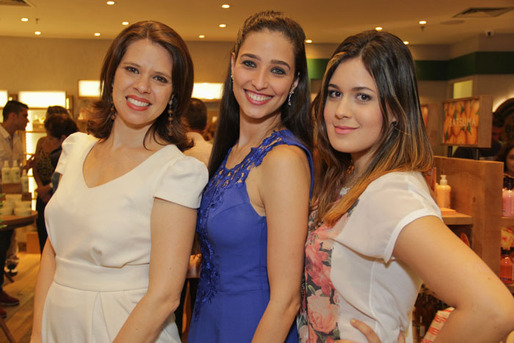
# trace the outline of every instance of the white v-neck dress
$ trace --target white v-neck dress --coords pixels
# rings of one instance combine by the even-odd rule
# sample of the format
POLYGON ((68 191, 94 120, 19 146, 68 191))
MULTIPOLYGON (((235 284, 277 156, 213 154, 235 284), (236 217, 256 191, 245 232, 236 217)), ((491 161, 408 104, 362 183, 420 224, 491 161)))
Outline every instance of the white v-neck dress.
MULTIPOLYGON (((82 133, 77 133, 68 137, 63 144, 63 152, 56 170, 63 175, 58 188, 48 205, 45 212, 49 238, 56 252, 56 270, 54 280, 48 292, 44 308, 42 326, 43 342, 76 343, 94 343, 112 342, 132 310, 147 291, 151 242, 150 219, 154 198, 158 198, 196 209, 200 203, 202 191, 208 179, 207 171, 204 164, 193 158, 184 156, 175 145, 169 145, 159 150, 131 171, 105 184, 89 188, 85 182, 83 172, 84 160, 98 139, 82 133)), ((171 315, 156 342, 180 342, 173 315, 171 315)))

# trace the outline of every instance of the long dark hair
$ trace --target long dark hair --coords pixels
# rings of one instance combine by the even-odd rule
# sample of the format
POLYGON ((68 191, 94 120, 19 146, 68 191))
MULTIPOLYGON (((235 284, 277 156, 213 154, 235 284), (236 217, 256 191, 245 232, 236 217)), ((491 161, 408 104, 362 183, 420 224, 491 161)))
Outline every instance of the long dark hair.
POLYGON ((180 36, 172 29, 163 23, 152 21, 140 21, 126 28, 114 39, 105 57, 100 77, 102 88, 101 99, 92 105, 92 112, 88 124, 88 131, 98 138, 108 138, 111 134, 113 123, 111 117, 113 106, 112 92, 115 73, 130 44, 141 39, 147 39, 163 47, 170 55, 172 62, 172 72, 173 102, 173 125, 171 125, 171 134, 168 134, 168 106, 159 116, 148 130, 145 137, 152 133, 154 138, 158 137, 168 143, 175 144, 182 150, 189 148, 191 144, 186 135, 186 130, 181 120, 182 116, 188 108, 192 93, 194 76, 193 71, 193 64, 187 46, 180 36))
POLYGON ((314 115, 316 119, 316 135, 320 170, 317 174, 315 196, 318 200, 318 216, 324 220, 326 224, 333 225, 355 202, 370 183, 385 174, 394 171, 426 171, 431 168, 434 156, 425 131, 420 108, 414 63, 409 50, 399 38, 390 33, 373 31, 367 31, 347 38, 340 44, 329 61, 322 83, 321 91, 313 103, 314 115), (336 200, 349 170, 352 166, 352 159, 350 154, 337 151, 330 145, 324 119, 324 112, 328 91, 328 85, 338 66, 345 61, 360 57, 365 67, 376 83, 383 120, 381 137, 377 144, 378 148, 368 166, 356 183, 340 201, 336 200), (389 118, 395 119, 393 124, 389 118))
MULTIPOLYGON (((312 145, 312 135, 311 122, 309 113, 310 99, 305 48, 305 34, 300 25, 280 12, 270 11, 263 11, 255 14, 246 19, 242 27, 239 31, 233 51, 234 58, 237 58, 240 49, 248 34, 265 30, 282 33, 293 44, 295 59, 295 80, 298 79, 298 83, 291 100, 291 107, 285 102, 281 107, 281 124, 288 129, 310 149, 312 145)), ((209 165, 209 172, 211 176, 216 172, 231 147, 235 144, 239 137, 239 106, 233 92, 231 77, 230 63, 224 85, 224 89, 221 101, 218 124, 209 165)))

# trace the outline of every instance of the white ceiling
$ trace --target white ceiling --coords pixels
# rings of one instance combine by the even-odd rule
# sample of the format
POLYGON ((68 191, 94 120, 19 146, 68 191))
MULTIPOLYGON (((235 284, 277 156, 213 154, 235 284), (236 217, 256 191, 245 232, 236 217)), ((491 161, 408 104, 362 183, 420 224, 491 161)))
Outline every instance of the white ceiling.
POLYGON ((271 9, 284 11, 302 25, 308 37, 316 43, 338 43, 348 35, 380 26, 412 44, 451 44, 489 32, 496 34, 514 34, 514 9, 496 17, 489 16, 466 18, 457 18, 453 16, 470 8, 514 8, 514 0, 364 0, 360 1, 336 0, 265 0, 255 1, 233 0, 118 0, 115 6, 106 6, 106 0, 0 0, 0 36, 34 37, 34 31, 42 31, 41 37, 58 38, 81 38, 94 39, 94 32, 101 32, 99 39, 112 39, 123 28, 121 21, 133 22, 149 19, 161 21, 171 26, 186 40, 199 40, 198 35, 205 34, 207 41, 233 41, 239 27, 247 16, 257 11, 271 9), (423 30, 417 22, 422 19, 428 22, 423 30), (231 9, 221 9, 223 3, 231 4, 231 9), (217 28, 220 23, 228 24, 226 29, 217 28), (22 17, 30 18, 28 22, 20 22, 22 17), (29 5, 16 5, 25 2, 29 5))

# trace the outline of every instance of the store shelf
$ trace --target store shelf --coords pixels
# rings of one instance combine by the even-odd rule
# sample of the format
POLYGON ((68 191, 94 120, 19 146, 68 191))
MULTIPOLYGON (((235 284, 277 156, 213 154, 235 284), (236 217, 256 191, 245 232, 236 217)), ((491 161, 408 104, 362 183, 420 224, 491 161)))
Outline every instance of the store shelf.
MULTIPOLYGON (((443 215, 443 220, 446 225, 472 225, 473 223, 473 217, 468 215, 462 214, 457 212, 453 214, 451 214, 443 215)), ((513 224, 514 222, 514 218, 512 218, 513 220, 513 224)))
POLYGON ((514 226, 514 217, 502 217, 501 220, 501 225, 504 226, 514 226))

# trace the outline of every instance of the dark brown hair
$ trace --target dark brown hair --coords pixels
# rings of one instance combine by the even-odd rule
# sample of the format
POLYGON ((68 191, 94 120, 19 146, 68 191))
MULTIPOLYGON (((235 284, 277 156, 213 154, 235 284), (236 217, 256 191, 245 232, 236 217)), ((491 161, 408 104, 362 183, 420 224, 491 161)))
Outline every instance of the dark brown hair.
MULTIPOLYGON (((282 13, 273 11, 263 11, 255 14, 247 18, 239 31, 233 51, 234 57, 237 58, 240 48, 249 34, 266 30, 282 33, 291 43, 294 49, 295 63, 294 80, 298 79, 298 84, 291 99, 291 107, 285 101, 281 108, 281 124, 289 130, 310 149, 312 145, 312 123, 309 113, 310 100, 309 83, 305 50, 305 33, 299 24, 282 13)), ((233 92, 230 63, 224 84, 224 88, 220 106, 220 110, 209 168, 209 175, 213 175, 219 167, 228 151, 239 138, 239 106, 233 92)))
POLYGON ((321 91, 313 103, 313 107, 316 124, 316 135, 320 170, 317 173, 315 196, 318 201, 318 216, 328 225, 334 225, 340 217, 349 210, 369 184, 384 174, 395 171, 426 171, 431 168, 433 161, 433 153, 426 134, 421 114, 414 63, 409 50, 399 38, 387 32, 367 31, 347 38, 339 46, 330 59, 323 79, 321 91), (341 200, 337 200, 346 177, 353 164, 350 154, 337 151, 330 145, 324 119, 324 112, 328 91, 328 85, 338 66, 348 60, 357 58, 361 59, 365 67, 374 80, 378 89, 380 106, 383 118, 383 126, 377 149, 369 164, 355 184, 341 200), (389 118, 394 119, 393 124, 389 118))
POLYGON ((193 64, 187 46, 180 36, 172 29, 166 25, 156 21, 140 21, 126 28, 114 39, 105 57, 100 77, 102 88, 100 100, 93 104, 88 124, 88 131, 98 138, 106 138, 110 135, 113 124, 111 118, 113 103, 112 95, 114 78, 117 69, 130 44, 141 39, 147 39, 163 47, 170 55, 172 62, 172 72, 173 102, 173 124, 170 136, 167 129, 168 117, 167 106, 151 126, 146 135, 150 134, 172 144, 176 144, 179 149, 184 150, 191 146, 191 142, 187 139, 186 130, 180 119, 189 106, 193 85, 193 64))

